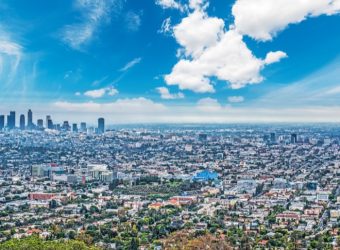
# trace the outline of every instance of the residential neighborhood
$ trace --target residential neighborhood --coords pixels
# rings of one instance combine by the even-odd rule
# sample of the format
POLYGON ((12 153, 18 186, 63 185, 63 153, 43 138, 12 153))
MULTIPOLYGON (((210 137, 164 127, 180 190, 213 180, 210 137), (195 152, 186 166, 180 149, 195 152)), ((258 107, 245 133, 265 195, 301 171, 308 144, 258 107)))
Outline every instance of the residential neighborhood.
POLYGON ((47 239, 76 239, 108 249, 167 249, 168 244, 176 245, 176 237, 191 239, 204 236, 214 237, 213 241, 226 243, 229 247, 237 249, 265 249, 269 248, 310 249, 333 249, 337 247, 340 212, 340 162, 339 145, 340 133, 337 127, 298 126, 294 127, 285 125, 269 127, 262 125, 214 126, 202 128, 198 126, 181 128, 174 125, 108 129, 103 133, 94 133, 86 131, 56 130, 7 130, 0 133, 0 164, 1 168, 0 189, 0 231, 1 241, 35 235, 47 239))

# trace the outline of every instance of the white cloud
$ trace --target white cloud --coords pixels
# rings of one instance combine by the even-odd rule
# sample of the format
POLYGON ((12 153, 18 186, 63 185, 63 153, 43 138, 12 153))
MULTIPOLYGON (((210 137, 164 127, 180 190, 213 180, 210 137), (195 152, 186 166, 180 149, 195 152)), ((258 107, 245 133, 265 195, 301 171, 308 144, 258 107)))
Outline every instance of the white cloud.
POLYGON ((340 0, 261 0, 237 0, 232 9, 233 16, 235 17, 235 25, 237 30, 242 34, 247 35, 257 40, 270 40, 280 31, 285 29, 290 24, 300 23, 301 22, 309 17, 315 17, 323 14, 330 15, 339 13, 340 9, 340 0))
POLYGON ((162 99, 180 99, 184 98, 184 94, 180 92, 175 94, 170 93, 169 89, 165 87, 158 87, 157 90, 159 94, 160 94, 162 99))
POLYGON ((244 97, 242 96, 230 96, 229 98, 228 96, 228 101, 231 103, 239 103, 244 102, 244 97))
POLYGON ((183 18, 181 22, 174 27, 174 36, 177 42, 184 48, 186 56, 191 56, 195 58, 201 55, 204 50, 205 49, 214 45, 218 42, 219 38, 223 33, 224 23, 222 19, 209 17, 208 18, 207 14, 200 10, 196 10, 187 17, 183 18))
POLYGON ((7 65, 9 69, 10 74, 8 75, 14 75, 21 61, 23 53, 22 52, 22 47, 17 43, 9 39, 1 38, 0 36, 0 52, 1 68, 3 69, 4 66, 7 65))
POLYGON ((201 98, 197 103, 196 108, 200 111, 207 112, 205 113, 210 113, 219 112, 223 110, 223 108, 219 102, 215 99, 211 98, 201 98))
POLYGON ((209 4, 207 0, 189 0, 189 6, 190 8, 195 10, 200 9, 206 9, 204 8, 208 7, 209 4))
POLYGON ((93 98, 100 98, 104 96, 105 95, 113 96, 119 93, 118 90, 112 87, 107 87, 99 89, 91 90, 84 92, 84 96, 90 97, 93 98))
MULTIPOLYGON (((66 119, 73 123, 85 121, 90 125, 96 126, 97 117, 104 117, 107 125, 114 124, 121 124, 162 123, 167 124, 172 123, 177 124, 184 123, 188 124, 199 123, 199 124, 218 123, 224 124, 231 123, 243 123, 294 122, 340 122, 340 106, 338 105, 324 107, 320 106, 279 108, 271 107, 264 108, 254 107, 233 107, 223 106, 219 109, 212 111, 213 108, 204 110, 204 108, 190 104, 186 105, 177 105, 179 104, 167 105, 162 104, 143 98, 135 98, 133 99, 122 99, 119 101, 103 103, 91 102, 74 102, 60 101, 42 105, 34 104, 31 107, 37 117, 43 117, 48 113, 52 115, 53 120, 57 123, 63 122, 66 119)), ((13 104, 12 108, 20 113, 28 111, 19 104, 13 104)), ((0 113, 5 113, 9 111, 5 107, 0 107, 0 113)))
MULTIPOLYGON (((234 30, 229 30, 221 35, 220 40, 215 44, 204 49, 201 55, 191 60, 189 59, 181 59, 173 68, 171 73, 165 76, 165 80, 168 85, 178 85, 180 89, 188 89, 199 93, 210 92, 214 92, 214 88, 209 77, 216 77, 220 80, 229 82, 230 87, 233 89, 238 89, 244 87, 248 84, 253 84, 260 83, 263 79, 260 72, 266 64, 271 63, 255 57, 243 41, 241 35, 234 30)), ((274 55, 283 57, 281 53, 276 52, 274 55)))
MULTIPOLYGON (((72 121, 94 121, 100 116, 107 118, 107 124, 146 123, 206 123, 265 122, 340 122, 339 114, 340 110, 340 106, 327 107, 317 106, 294 108, 256 107, 231 107, 227 105, 222 106, 217 100, 210 98, 202 98, 195 106, 189 105, 181 105, 166 106, 141 97, 142 98, 122 99, 113 102, 103 103, 89 102, 81 103, 77 103, 61 101, 53 103, 51 109, 60 111, 59 119, 65 119, 65 112, 72 112, 72 121)), ((58 115, 52 114, 57 119, 58 115)))
POLYGON ((104 96, 106 92, 106 89, 104 88, 101 89, 91 90, 84 92, 84 95, 92 98, 99 98, 104 96))
POLYGON ((5 54, 7 55, 20 57, 22 52, 22 48, 20 45, 15 42, 8 40, 4 40, 6 39, 2 38, 0 38, 0 52, 1 54, 5 54))
POLYGON ((266 56, 265 60, 264 61, 266 65, 278 62, 282 59, 287 57, 287 54, 285 52, 279 51, 275 51, 277 52, 269 52, 266 56))
POLYGON ((215 91, 213 86, 210 84, 210 80, 202 74, 202 69, 203 71, 205 67, 195 61, 185 60, 181 60, 173 67, 171 74, 165 76, 165 80, 168 85, 177 85, 182 90, 191 90, 198 93, 204 93, 209 92, 211 93, 215 91))
POLYGON ((82 21, 78 23, 67 25, 64 27, 61 33, 61 37, 62 41, 69 45, 71 48, 79 50, 82 49, 82 46, 91 41, 94 36, 96 31, 102 23, 108 21, 112 16, 114 11, 117 11, 120 7, 120 0, 77 0, 75 6, 76 10, 81 13, 82 21))
POLYGON ((283 52, 279 51, 275 52, 269 52, 265 60, 255 57, 245 43, 241 34, 232 27, 226 32, 224 28, 225 24, 223 20, 218 18, 208 16, 205 12, 204 1, 193 1, 193 6, 196 6, 194 11, 186 17, 177 25, 173 29, 175 38, 184 51, 184 57, 173 68, 171 73, 165 76, 165 80, 168 85, 177 85, 182 90, 187 89, 198 93, 215 92, 211 79, 215 77, 219 80, 228 82, 231 89, 237 89, 242 88, 249 84, 253 84, 260 83, 263 79, 260 73, 263 68, 267 65, 278 61, 287 55, 283 52))
POLYGON ((92 38, 95 28, 90 24, 77 24, 73 25, 66 25, 63 31, 63 35, 62 40, 72 48, 77 50, 81 49, 81 46, 87 42, 92 38))
MULTIPOLYGON (((60 123, 66 119, 73 123, 84 121, 95 126, 98 117, 105 117, 107 125, 114 124, 125 124, 132 123, 136 124, 147 123, 162 123, 166 124, 171 123, 224 123, 222 124, 243 122, 247 123, 256 122, 340 122, 340 105, 339 101, 329 105, 320 106, 318 102, 314 103, 307 107, 302 105, 284 107, 273 105, 272 103, 265 105, 255 102, 251 107, 239 106, 222 105, 215 100, 210 98, 201 99, 196 105, 191 103, 186 104, 185 102, 168 104, 164 104, 140 97, 136 98, 118 99, 117 101, 99 102, 94 101, 78 102, 61 101, 41 104, 32 102, 31 107, 37 117, 42 117, 48 113, 52 115, 53 119, 56 123, 60 123)), ((27 111, 23 105, 19 103, 13 103, 12 109, 22 113, 27 111)), ((7 113, 8 109, 3 104, 0 108, 0 113, 7 113)), ((297 98, 295 96, 287 102, 297 98)))
POLYGON ((140 58, 136 58, 127 63, 124 67, 119 70, 121 71, 126 71, 133 67, 141 62, 142 58, 138 57, 140 58))
POLYGON ((177 85, 181 89, 187 89, 198 93, 215 92, 212 79, 216 78, 229 83, 230 88, 235 89, 242 88, 249 84, 259 83, 264 80, 260 73, 267 65, 278 62, 282 59, 287 57, 286 53, 282 51, 269 52, 264 59, 255 57, 243 40, 243 35, 248 35, 257 40, 270 40, 276 33, 292 23, 298 23, 307 18, 324 14, 329 15, 340 13, 340 0, 316 0, 312 1, 300 0, 237 0, 232 9, 236 22, 226 30, 224 20, 214 17, 209 17, 205 12, 208 2, 203 0, 189 0, 189 9, 194 10, 187 17, 183 18, 179 24, 173 27, 174 37, 181 47, 179 51, 180 60, 173 68, 171 73, 165 76, 165 80, 168 85, 177 85))
POLYGON ((80 92, 76 92, 75 95, 76 96, 81 96, 81 93, 80 92))
POLYGON ((0 27, 0 79, 4 82, 11 82, 13 79, 21 62, 24 53, 23 52, 23 48, 18 42, 13 39, 12 35, 7 32, 0 27))
POLYGON ((163 104, 159 104, 152 101, 142 97, 137 98, 118 99, 117 101, 106 103, 87 102, 83 103, 75 103, 63 101, 59 101, 54 103, 53 105, 58 108, 62 109, 66 111, 71 111, 77 113, 82 113, 117 114, 121 114, 128 115, 126 114, 135 115, 142 115, 153 114, 159 112, 163 112, 167 109, 163 104))
POLYGON ((109 96, 113 96, 118 94, 120 92, 118 90, 112 87, 111 87, 107 89, 107 93, 109 96))
POLYGON ((159 31, 157 32, 160 33, 167 34, 171 34, 172 32, 171 21, 171 17, 167 17, 169 18, 166 18, 163 22, 159 31))
POLYGON ((181 11, 185 10, 184 9, 184 5, 183 7, 181 4, 174 0, 157 0, 156 3, 157 4, 161 6, 162 8, 167 9, 177 9, 181 11))
POLYGON ((125 19, 126 25, 128 30, 132 32, 138 31, 140 27, 142 22, 141 17, 142 13, 138 13, 131 11, 129 11, 126 15, 125 19))

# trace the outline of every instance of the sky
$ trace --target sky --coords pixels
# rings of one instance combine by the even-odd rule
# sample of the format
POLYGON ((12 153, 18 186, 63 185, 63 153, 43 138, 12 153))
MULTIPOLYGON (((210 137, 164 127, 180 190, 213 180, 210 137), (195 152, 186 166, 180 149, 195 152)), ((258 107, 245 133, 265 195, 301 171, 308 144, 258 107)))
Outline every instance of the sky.
POLYGON ((57 122, 68 121, 95 123, 98 117, 103 116, 109 124, 150 123, 224 123, 247 122, 340 122, 340 0, 141 0, 0 0, 0 114, 5 114, 14 109, 18 114, 25 113, 30 107, 33 111, 35 120, 49 114, 57 122))

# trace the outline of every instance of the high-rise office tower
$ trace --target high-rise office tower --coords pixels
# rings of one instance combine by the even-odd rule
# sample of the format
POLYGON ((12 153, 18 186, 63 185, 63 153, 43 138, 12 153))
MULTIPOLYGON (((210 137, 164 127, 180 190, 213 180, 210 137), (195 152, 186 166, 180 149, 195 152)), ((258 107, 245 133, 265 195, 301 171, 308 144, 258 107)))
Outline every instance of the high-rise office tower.
POLYGON ((104 118, 99 118, 98 121, 98 133, 101 134, 105 132, 105 122, 104 118))
POLYGON ((76 133, 78 132, 78 127, 77 123, 73 123, 75 124, 72 124, 72 131, 76 133))
POLYGON ((291 133, 291 143, 293 144, 297 143, 297 134, 293 133, 292 135, 291 133))
POLYGON ((33 111, 32 113, 31 109, 28 110, 27 119, 27 127, 28 129, 32 129, 33 127, 33 111))
POLYGON ((63 130, 68 131, 70 130, 70 126, 68 121, 64 121, 62 127, 63 130))
POLYGON ((80 127, 81 132, 86 132, 87 128, 87 126, 85 122, 81 122, 80 127))
POLYGON ((10 129, 14 129, 15 127, 16 122, 15 119, 16 121, 15 116, 16 116, 15 111, 10 111, 10 113, 7 117, 7 127, 10 129))
POLYGON ((37 125, 39 129, 43 129, 43 119, 38 119, 37 121, 37 125))
POLYGON ((0 130, 4 129, 5 125, 5 116, 4 115, 0 115, 0 130))
POLYGON ((53 129, 54 127, 53 126, 53 122, 51 118, 50 118, 48 119, 47 120, 47 128, 49 129, 53 129))
POLYGON ((51 117, 52 116, 48 115, 46 117, 46 122, 45 123, 47 127, 48 128, 49 128, 48 125, 48 121, 51 120, 52 121, 51 117))
POLYGON ((25 116, 26 115, 22 114, 20 116, 20 128, 21 130, 25 130, 25 125, 26 127, 25 122, 25 116))

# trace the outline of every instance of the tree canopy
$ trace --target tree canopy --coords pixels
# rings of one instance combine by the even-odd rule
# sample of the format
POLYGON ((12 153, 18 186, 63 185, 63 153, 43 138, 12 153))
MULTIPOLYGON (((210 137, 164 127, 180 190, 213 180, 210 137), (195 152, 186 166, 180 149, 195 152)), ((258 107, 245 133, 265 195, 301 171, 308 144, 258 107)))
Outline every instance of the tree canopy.
POLYGON ((46 241, 42 239, 37 236, 32 236, 27 238, 19 239, 12 239, 8 241, 1 243, 0 244, 0 250, 23 250, 21 249, 30 250, 98 250, 100 249, 92 246, 87 246, 84 242, 72 240, 62 241, 46 241))

